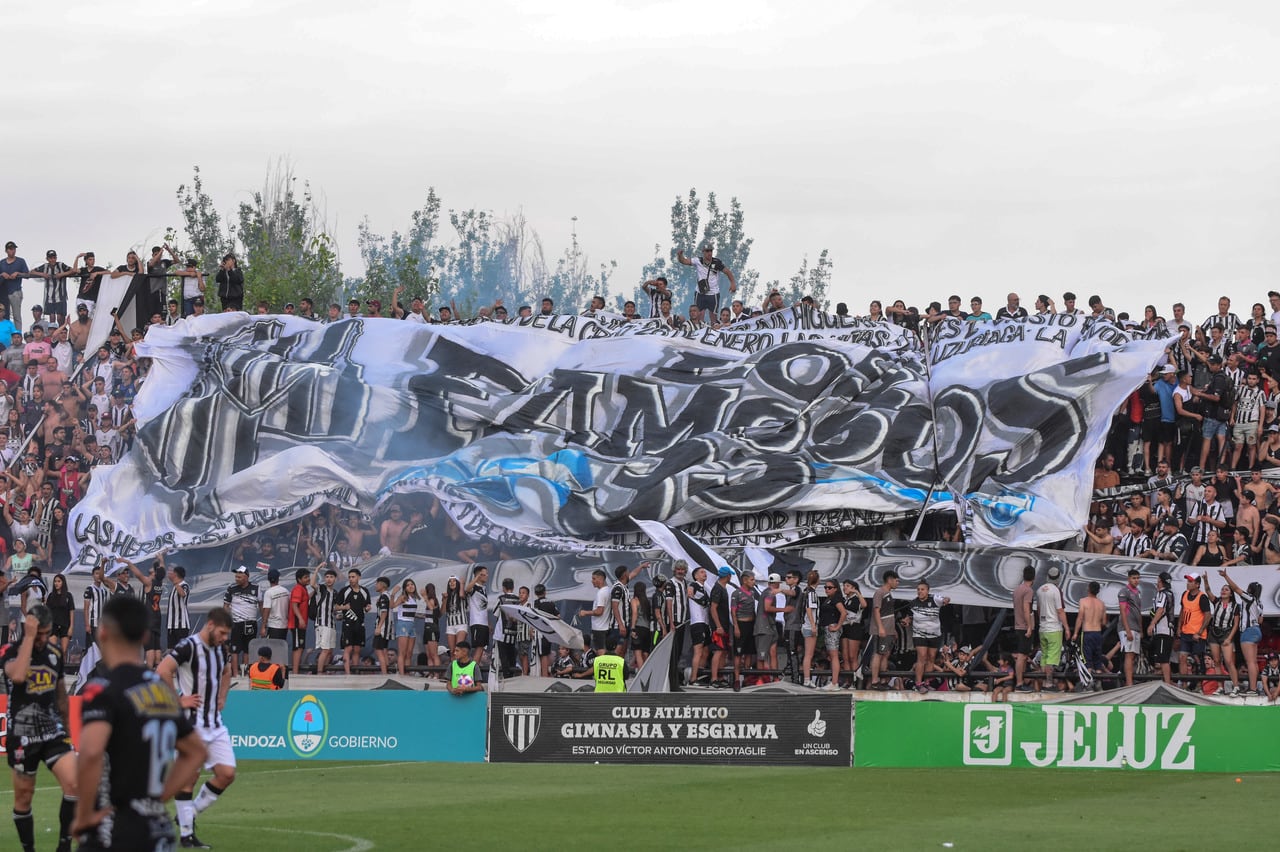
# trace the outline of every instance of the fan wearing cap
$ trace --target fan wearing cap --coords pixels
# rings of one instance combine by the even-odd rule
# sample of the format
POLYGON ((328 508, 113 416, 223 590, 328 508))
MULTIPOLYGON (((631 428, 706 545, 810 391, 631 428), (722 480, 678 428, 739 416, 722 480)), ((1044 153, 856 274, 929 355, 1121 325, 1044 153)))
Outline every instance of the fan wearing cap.
MULTIPOLYGON (((1155 431, 1155 439, 1157 443, 1157 461, 1166 461, 1172 457, 1173 444, 1176 433, 1177 410, 1174 400, 1174 396, 1177 385, 1177 369, 1173 364, 1167 363, 1161 367, 1157 378, 1153 377, 1150 384, 1159 401, 1160 411, 1159 421, 1155 431)), ((1143 450, 1149 450, 1148 446, 1143 450)))
POLYGON ((1215 468, 1222 462, 1233 401, 1233 390, 1231 380, 1223 371, 1223 358, 1216 353, 1205 358, 1209 372, 1209 382, 1202 390, 1193 390, 1193 394, 1201 403, 1205 412, 1202 428, 1202 442, 1199 467, 1206 468, 1212 449, 1215 468))
POLYGON ((365 316, 369 318, 382 318, 382 304, 380 300, 376 299, 366 301, 366 311, 365 316))
POLYGON ((223 606, 232 619, 231 633, 227 643, 230 654, 230 662, 233 672, 240 672, 241 655, 245 655, 244 664, 248 663, 249 644, 258 634, 258 618, 262 603, 262 597, 258 584, 250 582, 248 566, 241 564, 233 572, 234 582, 226 588, 223 598, 223 606))
POLYGON ((57 326, 67 321, 67 291, 66 278, 74 273, 69 265, 59 262, 56 251, 51 249, 46 252, 46 262, 32 270, 35 275, 44 279, 44 309, 50 320, 57 326))
POLYGON ((1185 575, 1186 588, 1180 599, 1178 629, 1178 671, 1180 676, 1204 673, 1204 656, 1207 649, 1207 633, 1213 605, 1208 596, 1201 591, 1201 574, 1193 572, 1185 575))
POLYGON ((17 245, 12 241, 8 241, 5 246, 5 257, 0 259, 0 284, 4 284, 4 294, 14 323, 18 324, 22 320, 20 315, 22 304, 22 279, 30 273, 25 259, 16 255, 17 245))
POLYGON ((1064 631, 1067 624, 1064 599, 1059 584, 1061 580, 1061 569, 1056 565, 1051 565, 1048 569, 1045 582, 1035 591, 1038 613, 1041 659, 1044 676, 1042 691, 1051 692, 1058 691, 1054 683, 1054 669, 1061 663, 1064 631))

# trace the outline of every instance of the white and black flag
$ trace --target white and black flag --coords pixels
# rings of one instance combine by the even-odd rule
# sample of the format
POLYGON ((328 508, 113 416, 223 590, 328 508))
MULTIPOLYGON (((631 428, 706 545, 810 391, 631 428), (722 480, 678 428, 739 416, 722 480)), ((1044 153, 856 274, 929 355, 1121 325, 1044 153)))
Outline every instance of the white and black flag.
MULTIPOLYGON (((934 481, 951 482, 975 508, 976 542, 1037 545, 1075 534, 1084 523, 1094 458, 1100 450, 1112 412, 1163 353, 1163 342, 1133 340, 1114 327, 1070 315, 999 323, 939 323, 930 376, 900 328, 793 310, 780 318, 740 323, 728 329, 676 332, 655 321, 631 323, 575 315, 436 327, 368 317, 321 325, 296 317, 213 314, 150 330, 136 352, 154 365, 133 406, 140 423, 134 446, 117 464, 96 474, 68 524, 74 570, 87 571, 102 554, 142 559, 159 551, 220 544, 297 517, 326 502, 367 511, 398 492, 430 492, 468 535, 520 541, 553 549, 610 549, 636 535, 632 517, 656 520, 716 544, 752 536, 763 545, 858 525, 858 513, 897 515, 921 511, 934 481)), ((950 504, 953 495, 935 492, 930 504, 950 504)))

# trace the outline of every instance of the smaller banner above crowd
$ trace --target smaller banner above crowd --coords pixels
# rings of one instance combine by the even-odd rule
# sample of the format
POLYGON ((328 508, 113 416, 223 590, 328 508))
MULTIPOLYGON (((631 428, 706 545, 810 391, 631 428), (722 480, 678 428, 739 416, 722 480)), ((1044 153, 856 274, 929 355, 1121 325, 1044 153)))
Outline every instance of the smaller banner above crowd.
POLYGON ((136 351, 153 365, 133 408, 140 424, 133 448, 115 466, 96 471, 87 494, 70 518, 73 570, 85 571, 105 555, 141 559, 160 551, 220 544, 301 515, 324 502, 367 511, 399 492, 430 493, 468 535, 562 550, 643 547, 632 518, 662 521, 718 546, 720 528, 742 544, 774 544, 813 534, 815 513, 830 528, 866 512, 889 517, 963 504, 975 543, 1042 544, 1073 536, 1084 524, 1095 458, 1115 409, 1164 351, 1159 341, 1132 341, 1113 327, 1067 315, 1055 320, 984 324, 981 332, 944 324, 934 349, 934 374, 898 327, 793 310, 718 331, 672 330, 654 321, 622 323, 603 317, 536 317, 508 323, 432 326, 382 319, 348 319, 323 326, 297 317, 206 316, 152 329, 136 351), (740 520, 757 530, 747 542, 734 530, 740 520), (963 352, 940 350, 963 337, 963 352), (762 335, 757 346, 738 335, 762 335))

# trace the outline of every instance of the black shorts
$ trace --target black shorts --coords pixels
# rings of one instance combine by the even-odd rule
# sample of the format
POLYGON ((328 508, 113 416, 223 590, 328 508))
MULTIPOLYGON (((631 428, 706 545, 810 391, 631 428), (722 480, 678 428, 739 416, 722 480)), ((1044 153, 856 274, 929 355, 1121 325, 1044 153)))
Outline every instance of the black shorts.
POLYGON ((591 647, 597 651, 601 651, 608 647, 613 647, 608 645, 609 637, 609 631, 595 630, 591 630, 591 647))
POLYGON ((1152 636, 1152 649, 1153 661, 1158 664, 1166 664, 1170 662, 1173 645, 1173 639, 1172 635, 1158 635, 1152 636))
POLYGON ((348 622, 343 624, 342 633, 342 647, 347 647, 358 646, 362 647, 365 643, 366 639, 365 626, 362 624, 356 624, 348 622))
POLYGON ((258 631, 256 622, 233 622, 228 644, 230 653, 237 654, 247 654, 249 650, 249 645, 257 636, 258 631))
POLYGON ((705 623, 694 623, 691 627, 691 642, 693 647, 704 646, 711 646, 711 630, 709 625, 705 623))
POLYGON ((154 623, 149 626, 144 643, 144 651, 161 651, 161 639, 163 628, 159 623, 154 623))
POLYGON ((69 623, 59 623, 58 621, 54 621, 52 625, 52 636, 59 638, 67 637, 69 635, 71 627, 69 623))
POLYGON ((44 763, 46 767, 52 768, 57 761, 73 750, 70 737, 57 738, 42 742, 23 745, 11 734, 7 737, 7 758, 9 766, 22 775, 35 776, 40 763, 44 763))
POLYGON ((1027 656, 1033 656, 1037 648, 1034 633, 1030 636, 1026 636, 1025 629, 1021 630, 1015 630, 1015 654, 1027 656))
POLYGON ((841 629, 841 639, 859 641, 864 640, 866 634, 865 627, 860 623, 844 624, 841 629))
POLYGON ((97 832, 81 835, 79 850, 115 850, 126 849, 141 852, 157 852, 176 848, 175 824, 166 817, 144 817, 122 810, 114 812, 109 822, 109 833, 104 839, 97 832))
POLYGON ((287 640, 288 636, 288 628, 276 628, 268 627, 266 631, 268 639, 279 640, 287 640))
POLYGON ((738 634, 733 641, 733 652, 736 657, 754 657, 756 653, 756 647, 754 631, 754 621, 742 622, 737 622, 738 634))
POLYGON ((301 628, 294 628, 289 630, 289 638, 288 643, 290 650, 303 650, 306 646, 306 639, 307 631, 305 626, 301 628))
POLYGON ((1156 440, 1160 443, 1173 443, 1176 433, 1176 422, 1159 422, 1156 428, 1156 440))
POLYGON ((439 643, 439 628, 437 622, 433 621, 428 622, 424 625, 423 638, 424 643, 434 642, 439 643))
POLYGON ((913 643, 916 648, 925 648, 938 649, 941 645, 941 637, 933 637, 913 636, 913 643))
POLYGON ((537 656, 549 656, 552 652, 552 646, 549 640, 540 637, 535 640, 536 644, 535 652, 537 656))
POLYGON ((470 642, 473 650, 485 648, 489 645, 491 636, 490 629, 487 625, 478 625, 472 624, 469 629, 470 642))
POLYGON ((375 635, 373 642, 373 648, 375 651, 380 650, 388 650, 389 644, 389 640, 383 636, 379 635, 375 635))
POLYGON ((638 650, 648 653, 653 648, 653 640, 652 631, 646 627, 635 627, 631 637, 632 648, 638 650))
POLYGON ((190 628, 172 628, 167 631, 167 647, 172 650, 177 644, 190 635, 190 628))
POLYGON ((1153 441, 1157 440, 1157 436, 1159 424, 1159 420, 1144 420, 1140 427, 1141 439, 1144 441, 1153 441))

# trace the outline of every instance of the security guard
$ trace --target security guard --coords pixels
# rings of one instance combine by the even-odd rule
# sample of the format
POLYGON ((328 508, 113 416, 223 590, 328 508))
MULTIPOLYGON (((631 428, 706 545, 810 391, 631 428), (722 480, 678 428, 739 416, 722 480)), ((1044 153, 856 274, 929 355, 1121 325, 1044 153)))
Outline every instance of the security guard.
POLYGON ((272 650, 270 646, 265 645, 259 648, 259 659, 249 669, 250 689, 255 690, 279 690, 284 688, 285 678, 283 667, 272 662, 272 650))
POLYGON ((595 692, 600 693, 625 692, 625 662, 622 657, 612 654, 599 654, 594 658, 593 667, 595 686, 595 692))

